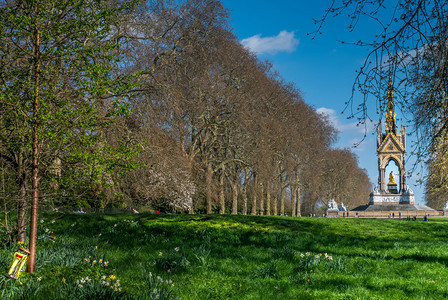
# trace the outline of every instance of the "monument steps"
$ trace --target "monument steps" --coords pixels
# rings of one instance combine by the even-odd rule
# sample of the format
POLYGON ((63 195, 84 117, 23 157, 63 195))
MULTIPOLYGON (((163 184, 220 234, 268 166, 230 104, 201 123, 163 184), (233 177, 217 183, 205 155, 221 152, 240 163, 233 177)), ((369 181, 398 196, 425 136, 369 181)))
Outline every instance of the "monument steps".
POLYGON ((350 211, 435 211, 435 210, 425 205, 417 205, 405 204, 391 205, 387 205, 381 204, 383 205, 362 205, 355 208, 350 211))

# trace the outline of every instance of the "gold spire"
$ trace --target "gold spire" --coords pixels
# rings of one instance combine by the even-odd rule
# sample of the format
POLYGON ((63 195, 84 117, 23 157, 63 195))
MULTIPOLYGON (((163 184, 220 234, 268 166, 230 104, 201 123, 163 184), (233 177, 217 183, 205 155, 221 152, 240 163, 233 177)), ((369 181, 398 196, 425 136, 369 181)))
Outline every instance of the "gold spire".
POLYGON ((386 122, 386 132, 391 132, 395 134, 396 134, 396 116, 394 107, 394 103, 393 86, 391 76, 389 76, 388 92, 387 93, 388 97, 387 101, 386 122))

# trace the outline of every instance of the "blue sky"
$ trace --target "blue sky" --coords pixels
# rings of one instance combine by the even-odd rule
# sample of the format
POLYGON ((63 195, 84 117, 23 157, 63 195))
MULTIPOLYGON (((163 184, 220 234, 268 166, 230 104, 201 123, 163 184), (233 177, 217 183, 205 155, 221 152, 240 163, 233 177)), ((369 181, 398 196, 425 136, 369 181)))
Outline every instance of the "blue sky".
MULTIPOLYGON (((369 124, 366 139, 356 148, 352 148, 353 144, 362 139, 365 131, 363 126, 357 126, 355 119, 347 119, 349 112, 342 114, 346 102, 350 97, 357 70, 364 62, 369 49, 345 44, 339 41, 354 42, 361 39, 371 40, 380 27, 369 20, 359 23, 354 32, 348 31, 349 19, 343 16, 336 18, 331 17, 322 29, 322 33, 313 40, 308 34, 317 29, 313 19, 320 19, 333 0, 306 1, 282 0, 222 0, 223 5, 230 10, 231 24, 234 33, 245 46, 255 52, 260 59, 267 59, 273 63, 274 67, 285 80, 295 83, 296 87, 302 91, 304 100, 319 112, 328 114, 334 125, 339 131, 339 140, 334 147, 341 148, 350 148, 358 157, 360 167, 366 169, 372 183, 377 184, 378 171, 377 166, 375 124, 369 124)), ((424 204, 423 188, 416 182, 417 174, 407 179, 407 183, 415 193, 417 203, 424 204)), ((380 117, 375 112, 375 100, 370 98, 369 115, 376 123, 380 117)), ((407 152, 409 157, 412 137, 408 137, 407 152)), ((413 158, 411 157, 406 164, 407 171, 411 169, 413 158)), ((397 168, 386 169, 387 175, 390 169, 397 173, 397 168)), ((357 94, 354 99, 360 101, 361 95, 357 94)), ((397 111, 397 118, 400 118, 400 111, 397 111)))

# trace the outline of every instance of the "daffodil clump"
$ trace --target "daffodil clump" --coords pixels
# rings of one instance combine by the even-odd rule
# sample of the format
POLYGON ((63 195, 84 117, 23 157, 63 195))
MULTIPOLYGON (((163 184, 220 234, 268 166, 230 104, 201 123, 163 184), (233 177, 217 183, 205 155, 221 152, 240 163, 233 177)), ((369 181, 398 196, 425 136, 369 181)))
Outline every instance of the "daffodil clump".
MULTIPOLYGON (((114 275, 108 275, 110 276, 103 275, 100 280, 91 278, 88 276, 83 277, 74 281, 64 283, 64 288, 59 290, 59 293, 70 299, 122 299, 125 294, 121 287, 120 280, 114 275)), ((63 299, 62 297, 57 299, 63 299)))
POLYGON ((76 280, 76 284, 77 284, 79 288, 83 288, 84 284, 89 283, 87 282, 91 282, 91 280, 87 275, 87 277, 79 279, 80 280, 76 280))
POLYGON ((94 255, 89 255, 88 257, 84 258, 83 262, 86 264, 94 266, 107 267, 109 266, 109 261, 101 257, 97 251, 99 249, 98 246, 94 246, 94 255))
POLYGON ((310 283, 314 280, 320 281, 319 272, 332 270, 333 269, 332 265, 334 262, 333 256, 326 254, 328 253, 323 253, 313 254, 309 252, 304 253, 300 253, 299 260, 297 268, 299 275, 299 281, 303 281, 306 283, 310 283))
POLYGON ((170 280, 165 280, 160 276, 156 276, 149 272, 147 281, 148 287, 148 295, 150 299, 157 299, 161 300, 165 299, 169 299, 173 298, 171 296, 173 292, 174 283, 170 280))
POLYGON ((122 290, 120 283, 120 280, 114 275, 107 276, 103 275, 101 278, 101 284, 114 290, 114 291, 121 292, 122 290))
POLYGON ((158 252, 156 260, 155 259, 156 267, 161 271, 165 271, 170 274, 172 271, 183 271, 187 269, 190 265, 190 261, 186 257, 185 253, 181 252, 179 247, 175 247, 172 251, 168 253, 158 252))

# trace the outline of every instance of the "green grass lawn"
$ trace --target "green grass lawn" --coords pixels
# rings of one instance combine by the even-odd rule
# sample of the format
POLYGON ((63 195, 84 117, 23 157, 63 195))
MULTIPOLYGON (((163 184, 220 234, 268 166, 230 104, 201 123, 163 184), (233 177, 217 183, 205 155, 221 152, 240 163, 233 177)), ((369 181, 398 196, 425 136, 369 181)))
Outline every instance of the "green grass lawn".
MULTIPOLYGON (((184 299, 448 299, 448 219, 432 219, 428 222, 396 220, 303 218, 214 215, 160 215, 138 214, 133 215, 71 214, 46 213, 41 216, 40 235, 49 229, 56 238, 55 243, 47 239, 38 240, 37 273, 25 274, 18 281, 0 278, 0 296, 7 299, 171 299, 177 297, 184 299)), ((6 274, 17 246, 13 245, 0 249, 0 270, 6 274)))

